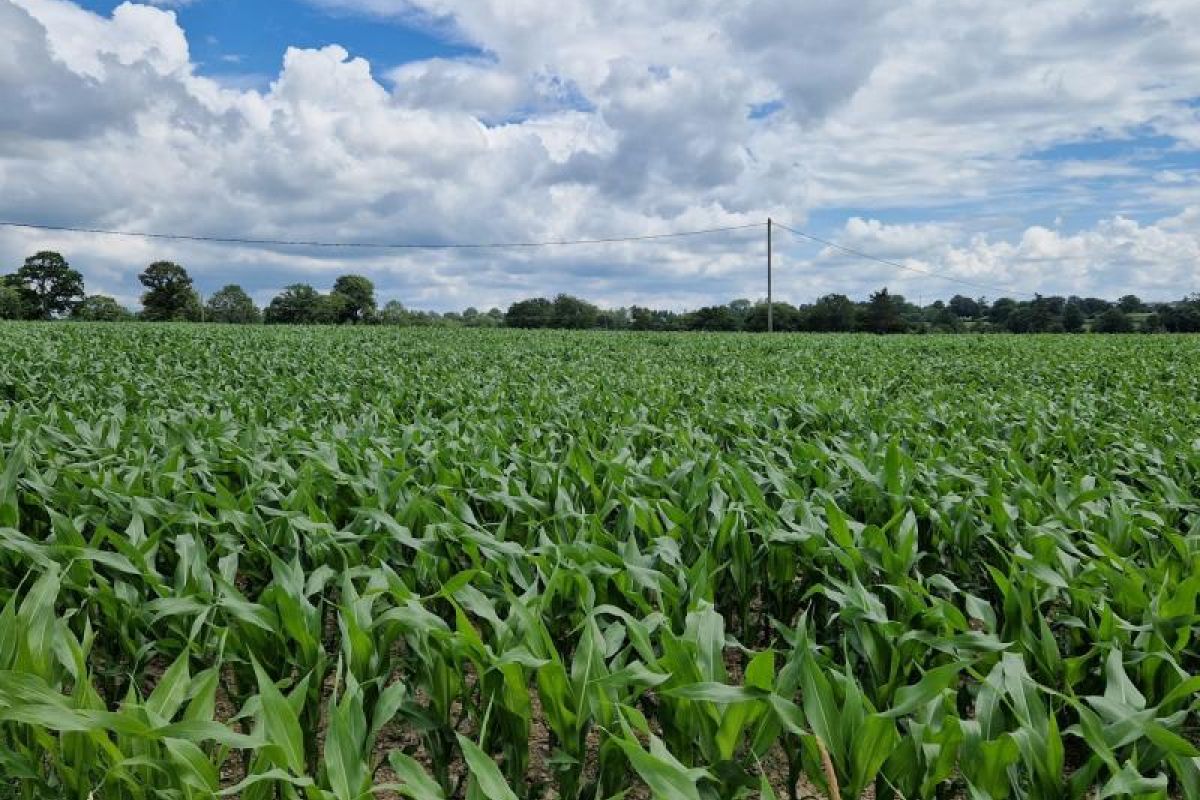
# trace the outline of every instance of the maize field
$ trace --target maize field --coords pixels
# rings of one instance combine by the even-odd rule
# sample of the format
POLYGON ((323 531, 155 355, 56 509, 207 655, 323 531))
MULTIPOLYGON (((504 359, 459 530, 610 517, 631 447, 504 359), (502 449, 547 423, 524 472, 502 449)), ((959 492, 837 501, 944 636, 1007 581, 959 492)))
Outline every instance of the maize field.
POLYGON ((952 337, 783 336, 0 323, 0 799, 134 800, 239 797, 246 800, 732 798, 1200 798, 1200 339, 1169 336, 952 337))

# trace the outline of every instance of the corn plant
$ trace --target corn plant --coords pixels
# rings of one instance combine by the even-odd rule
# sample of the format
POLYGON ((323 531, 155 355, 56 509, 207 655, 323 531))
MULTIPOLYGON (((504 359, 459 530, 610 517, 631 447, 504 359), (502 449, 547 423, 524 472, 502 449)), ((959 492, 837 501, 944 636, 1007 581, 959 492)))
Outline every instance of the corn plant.
POLYGON ((819 793, 831 798, 1200 798, 1200 344, 1188 337, 752 337, 546 332, 0 323, 0 799, 363 800, 385 794, 418 800, 604 800, 625 795, 720 800, 819 793))

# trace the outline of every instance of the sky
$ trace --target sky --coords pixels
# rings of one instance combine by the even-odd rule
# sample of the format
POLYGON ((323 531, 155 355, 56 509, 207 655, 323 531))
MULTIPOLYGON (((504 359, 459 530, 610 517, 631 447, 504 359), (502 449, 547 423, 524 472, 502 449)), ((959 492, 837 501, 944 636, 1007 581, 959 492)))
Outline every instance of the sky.
POLYGON ((88 290, 137 306, 140 270, 157 259, 183 263, 204 295, 237 282, 263 305, 285 285, 305 281, 325 291, 339 274, 365 274, 375 282, 379 299, 430 310, 503 307, 518 298, 569 292, 610 307, 635 304, 678 309, 765 295, 766 219, 898 264, 881 264, 775 229, 775 297, 799 304, 834 291, 859 298, 882 286, 924 303, 958 293, 988 297, 1051 294, 1174 299, 1200 290, 1200 8, 1195 0, 555 0, 163 0, 155 4, 90 0, 0 0, 0 220, 44 225, 234 238, 367 242, 468 243, 610 238, 758 224, 745 230, 638 242, 498 250, 394 250, 215 244, 0 227, 0 272, 13 271, 37 249, 58 249, 85 276, 88 290))

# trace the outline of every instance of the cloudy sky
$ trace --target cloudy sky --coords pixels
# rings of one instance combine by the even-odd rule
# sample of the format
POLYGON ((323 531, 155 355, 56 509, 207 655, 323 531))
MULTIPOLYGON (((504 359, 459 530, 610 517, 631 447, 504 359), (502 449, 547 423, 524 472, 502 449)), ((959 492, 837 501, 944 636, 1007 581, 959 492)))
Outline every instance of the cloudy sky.
MULTIPOLYGON (((555 0, 176 0, 148 4, 58 0, 0 0, 0 219, 37 224, 211 236, 363 242, 484 242, 599 238, 761 223, 769 215, 793 227, 912 268, 906 271, 856 258, 777 232, 777 295, 797 303, 834 291, 859 296, 883 284, 914 298, 1042 292, 1169 299, 1200 290, 1200 4, 1195 0, 555 0)), ((0 228, 0 272, 41 248, 59 249, 86 277, 88 288, 136 304, 140 268, 159 258, 184 263, 204 293, 237 281, 263 303, 284 285, 302 280, 326 289, 338 273, 357 272, 375 279, 381 299, 437 310, 502 306, 521 296, 569 291, 612 306, 636 303, 680 308, 764 294, 765 230, 758 229, 671 240, 522 250, 390 251, 217 245, 0 228)))

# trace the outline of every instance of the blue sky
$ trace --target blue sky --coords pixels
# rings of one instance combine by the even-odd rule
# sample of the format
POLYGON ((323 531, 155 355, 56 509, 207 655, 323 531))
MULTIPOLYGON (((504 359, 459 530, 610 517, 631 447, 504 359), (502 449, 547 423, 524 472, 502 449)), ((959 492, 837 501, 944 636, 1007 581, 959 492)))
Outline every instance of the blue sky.
MULTIPOLYGON (((0 119, 0 218, 83 227, 237 237, 361 241, 494 241, 595 238, 761 223, 769 215, 830 240, 914 267, 908 272, 848 258, 811 243, 778 239, 777 293, 799 303, 833 290, 859 297, 881 285, 926 299, 964 288, 920 271, 1028 292, 1175 297, 1200 289, 1200 23, 1193 0, 1069 1, 1023 7, 1004 0, 950 0, 942 4, 823 0, 695 0, 684 7, 582 0, 540 4, 493 0, 194 0, 146 4, 92 0, 0 0, 0 103, 13 112, 0 119)), ((658 242, 525 251, 395 252, 260 248, 0 229, 0 260, 15 265, 36 248, 60 248, 84 273, 90 289, 136 305, 140 267, 161 257, 184 263, 205 293, 238 281, 263 303, 286 284, 305 280, 323 289, 345 271, 369 275, 385 300, 436 309, 502 306, 523 296, 570 291, 611 306, 639 303, 679 308, 763 294, 761 230, 658 242)))
MULTIPOLYGON (((452 58, 479 54, 478 50, 453 39, 431 25, 422 26, 394 18, 386 19, 345 10, 332 10, 289 0, 204 0, 171 7, 188 37, 193 59, 200 74, 231 79, 244 79, 264 85, 277 75, 288 47, 310 48, 333 44, 341 44, 355 55, 365 58, 380 71, 408 62, 437 57, 452 58)), ((111 0, 85 0, 78 5, 106 16, 122 3, 111 0)))

